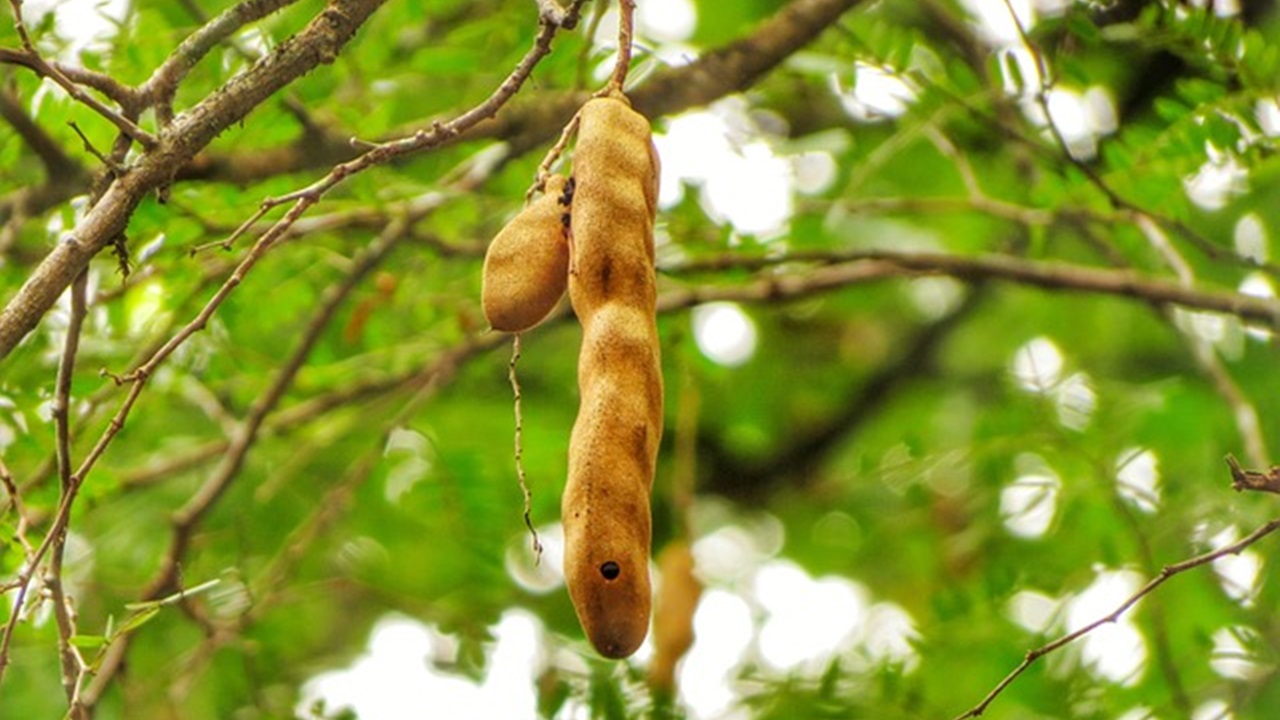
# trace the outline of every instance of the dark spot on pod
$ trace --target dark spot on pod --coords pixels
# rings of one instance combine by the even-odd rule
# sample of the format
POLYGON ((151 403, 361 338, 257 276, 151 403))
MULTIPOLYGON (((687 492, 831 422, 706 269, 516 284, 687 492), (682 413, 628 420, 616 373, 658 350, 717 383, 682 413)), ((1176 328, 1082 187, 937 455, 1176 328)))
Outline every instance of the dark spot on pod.
POLYGON ((602 291, 607 295, 610 291, 610 284, 613 270, 612 265, 612 259, 606 257, 599 273, 599 278, 602 291))
POLYGON ((600 566, 600 570, 601 574, 606 580, 611 581, 615 579, 620 575, 621 569, 619 565, 613 561, 607 561, 600 566))

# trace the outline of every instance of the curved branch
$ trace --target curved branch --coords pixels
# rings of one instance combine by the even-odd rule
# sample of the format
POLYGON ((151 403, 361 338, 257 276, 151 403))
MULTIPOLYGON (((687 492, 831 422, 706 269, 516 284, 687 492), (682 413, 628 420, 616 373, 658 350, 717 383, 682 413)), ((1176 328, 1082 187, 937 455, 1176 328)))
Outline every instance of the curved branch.
POLYGON ((1199 555, 1177 563, 1165 566, 1159 573, 1121 603, 1110 613, 1075 631, 1062 636, 1051 642, 1027 652, 1023 661, 994 687, 979 703, 969 710, 957 716, 954 720, 964 720, 981 716, 994 700, 1015 680, 1038 659, 1075 641, 1104 625, 1114 623, 1138 602, 1174 576, 1204 565, 1231 554, 1237 554, 1280 528, 1280 519, 1274 519, 1255 530, 1241 540, 1213 551, 1199 555))

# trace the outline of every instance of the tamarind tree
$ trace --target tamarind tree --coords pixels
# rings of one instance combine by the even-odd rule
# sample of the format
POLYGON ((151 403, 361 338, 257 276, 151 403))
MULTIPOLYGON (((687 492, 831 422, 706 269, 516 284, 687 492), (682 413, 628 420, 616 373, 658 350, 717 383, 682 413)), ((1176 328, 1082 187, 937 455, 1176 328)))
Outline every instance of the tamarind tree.
MULTIPOLYGON (((1272 255, 1280 219, 1280 11, 1271 0, 634 0, 579 0, 66 0, 9 0, 0 35, 0 718, 481 717, 1272 718, 1279 707, 1277 586, 1268 557, 1277 540, 1277 265, 1272 255), (573 275, 572 167, 571 118, 604 87, 623 81, 627 103, 651 124, 662 170, 653 248, 657 290, 647 302, 559 300, 611 274, 573 275), (575 457, 599 515, 652 535, 653 631, 632 658, 608 661, 591 650, 565 589, 560 501, 580 398, 578 310, 592 333, 589 380, 607 383, 608 407, 634 401, 654 438, 584 432, 575 457), (566 244, 527 259, 553 276, 518 290, 538 307, 509 307, 519 338, 490 328, 480 296, 485 249, 529 198, 529 217, 566 244), (610 467, 653 469, 649 443, 659 444, 651 497, 601 492, 610 467), (662 397, 632 398, 655 377, 660 355, 662 397)), ((591 189, 589 207, 651 206, 654 199, 591 189)), ((581 549, 612 541, 598 525, 581 549)), ((519 272, 517 246, 500 271, 519 272)))

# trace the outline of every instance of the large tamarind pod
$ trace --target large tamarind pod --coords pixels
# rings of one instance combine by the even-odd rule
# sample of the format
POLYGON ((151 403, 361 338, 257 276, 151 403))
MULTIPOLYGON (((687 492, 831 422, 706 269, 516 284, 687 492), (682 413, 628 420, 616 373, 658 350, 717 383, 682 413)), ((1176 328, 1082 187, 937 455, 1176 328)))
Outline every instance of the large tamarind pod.
POLYGON ((570 299, 584 329, 578 367, 580 407, 570 440, 568 477, 562 501, 562 520, 565 532, 565 576, 570 596, 587 637, 600 654, 615 659, 631 655, 647 635, 651 604, 651 590, 648 565, 651 536, 650 493, 662 427, 662 381, 655 309, 653 227, 657 185, 657 165, 646 120, 616 96, 590 100, 582 110, 573 164, 575 189, 571 226, 570 299))
POLYGON ((573 251, 571 292, 575 310, 580 318, 612 298, 629 302, 655 293, 653 229, 658 191, 658 160, 647 119, 632 109, 624 96, 615 95, 591 99, 581 108, 573 164, 575 187, 575 205, 571 220, 573 251))
POLYGON ((487 320, 493 329, 514 332, 524 331, 542 321, 565 293, 570 255, 567 239, 571 193, 566 191, 568 179, 558 174, 547 178, 543 195, 526 207, 504 226, 491 243, 485 255, 482 278, 482 306, 487 320))
POLYGON ((662 578, 654 608, 654 653, 649 670, 649 684, 654 691, 670 695, 675 691, 675 666, 692 646, 694 639, 693 620, 703 588, 694 571, 694 559, 689 543, 683 540, 675 540, 664 548, 656 561, 662 578))

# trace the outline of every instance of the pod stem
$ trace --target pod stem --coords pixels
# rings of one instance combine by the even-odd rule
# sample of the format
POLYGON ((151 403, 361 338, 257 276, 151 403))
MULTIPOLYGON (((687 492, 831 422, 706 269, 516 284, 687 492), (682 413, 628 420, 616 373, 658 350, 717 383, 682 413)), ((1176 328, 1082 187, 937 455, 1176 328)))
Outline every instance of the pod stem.
POLYGON ((636 6, 635 0, 619 0, 618 37, 617 57, 613 73, 603 94, 613 92, 622 93, 628 74, 632 53, 634 18, 636 6))
POLYGON ((524 522, 530 533, 536 563, 540 562, 543 547, 531 519, 531 509, 532 495, 527 480, 523 463, 522 432, 523 422, 521 401, 522 397, 516 369, 521 355, 520 333, 513 333, 512 353, 508 374, 513 393, 513 404, 515 424, 514 431, 514 461, 518 481, 523 497, 523 516, 524 522))
POLYGON ((537 171, 535 183, 526 193, 526 204, 530 201, 535 193, 543 190, 548 177, 551 173, 551 168, 563 153, 569 142, 576 132, 580 121, 580 112, 577 112, 570 120, 563 129, 557 141, 544 158, 537 171))

